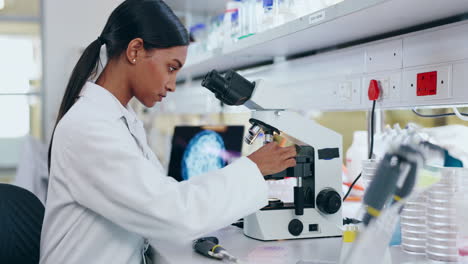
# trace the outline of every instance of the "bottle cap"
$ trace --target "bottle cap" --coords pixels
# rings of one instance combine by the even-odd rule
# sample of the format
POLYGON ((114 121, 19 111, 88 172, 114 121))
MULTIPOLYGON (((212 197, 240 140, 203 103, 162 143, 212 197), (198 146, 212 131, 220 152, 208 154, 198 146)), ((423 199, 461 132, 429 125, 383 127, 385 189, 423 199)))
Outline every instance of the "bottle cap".
POLYGON ((356 226, 347 226, 345 231, 343 233, 343 242, 347 243, 351 243, 355 241, 358 233, 358 227, 356 226))

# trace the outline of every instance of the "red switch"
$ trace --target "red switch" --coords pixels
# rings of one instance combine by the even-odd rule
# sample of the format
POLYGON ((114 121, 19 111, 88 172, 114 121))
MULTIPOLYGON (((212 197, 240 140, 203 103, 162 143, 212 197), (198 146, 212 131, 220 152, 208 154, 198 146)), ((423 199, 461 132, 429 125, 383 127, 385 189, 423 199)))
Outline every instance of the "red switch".
POLYGON ((436 95, 437 93, 437 81, 438 83, 437 76, 437 71, 432 71, 434 72, 429 72, 417 74, 417 96, 423 96, 436 95))
POLYGON ((371 80, 370 83, 368 90, 368 96, 369 100, 374 101, 378 100, 380 96, 381 91, 380 87, 380 83, 376 80, 371 80))

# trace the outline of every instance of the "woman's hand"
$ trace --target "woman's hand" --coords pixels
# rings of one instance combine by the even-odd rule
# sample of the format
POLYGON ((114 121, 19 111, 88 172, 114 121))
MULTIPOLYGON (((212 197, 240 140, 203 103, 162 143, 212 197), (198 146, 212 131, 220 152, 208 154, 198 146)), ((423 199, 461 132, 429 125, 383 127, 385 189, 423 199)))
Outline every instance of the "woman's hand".
POLYGON ((296 160, 293 158, 297 155, 295 146, 287 147, 279 147, 275 141, 264 146, 248 156, 258 167, 263 175, 264 176, 274 174, 282 171, 290 167, 294 167, 296 164, 296 160))

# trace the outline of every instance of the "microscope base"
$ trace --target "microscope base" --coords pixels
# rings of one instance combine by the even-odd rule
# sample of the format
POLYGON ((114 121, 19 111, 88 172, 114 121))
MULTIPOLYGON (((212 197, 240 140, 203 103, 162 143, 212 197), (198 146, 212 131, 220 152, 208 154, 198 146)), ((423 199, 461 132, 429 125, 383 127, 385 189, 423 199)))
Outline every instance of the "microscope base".
POLYGON ((304 215, 296 216, 293 209, 261 210, 244 218, 244 234, 248 237, 259 240, 264 241, 292 239, 315 238, 333 237, 342 236, 342 232, 341 228, 343 222, 341 210, 332 215, 325 215, 321 214, 314 208, 305 208, 304 215))

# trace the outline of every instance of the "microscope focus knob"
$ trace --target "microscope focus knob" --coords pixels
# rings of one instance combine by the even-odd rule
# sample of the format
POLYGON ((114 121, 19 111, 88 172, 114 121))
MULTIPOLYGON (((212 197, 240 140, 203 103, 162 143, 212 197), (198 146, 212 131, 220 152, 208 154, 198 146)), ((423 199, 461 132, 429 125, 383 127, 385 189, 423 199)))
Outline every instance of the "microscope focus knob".
POLYGON ((296 219, 292 219, 294 220, 291 220, 288 226, 288 231, 294 236, 298 236, 302 233, 303 229, 303 224, 300 220, 296 219))
POLYGON ((316 201, 318 209, 323 213, 328 214, 334 214, 340 210, 342 202, 341 197, 335 190, 331 189, 325 189, 320 192, 317 197, 316 201))

